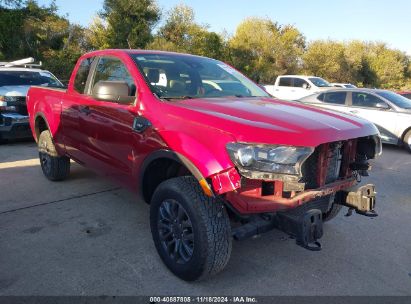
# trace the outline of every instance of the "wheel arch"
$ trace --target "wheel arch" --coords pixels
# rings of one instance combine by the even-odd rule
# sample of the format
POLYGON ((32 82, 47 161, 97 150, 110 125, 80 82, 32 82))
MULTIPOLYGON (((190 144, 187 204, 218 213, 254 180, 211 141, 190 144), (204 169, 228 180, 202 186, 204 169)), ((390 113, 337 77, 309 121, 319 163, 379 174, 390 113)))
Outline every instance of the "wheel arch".
POLYGON ((411 126, 409 126, 409 127, 405 129, 401 136, 401 141, 404 142, 406 134, 411 131, 411 126))
MULTIPOLYGON (((36 114, 34 120, 34 129, 35 139, 37 143, 41 132, 45 130, 50 130, 49 124, 44 114, 40 112, 36 114)), ((51 136, 53 137, 52 133, 51 136)))
POLYGON ((199 183, 206 195, 210 196, 214 196, 212 189, 204 177, 195 165, 189 160, 178 152, 164 149, 158 150, 146 157, 141 166, 139 177, 139 193, 146 203, 150 203, 152 195, 160 183, 168 179, 179 176, 192 175, 199 183))

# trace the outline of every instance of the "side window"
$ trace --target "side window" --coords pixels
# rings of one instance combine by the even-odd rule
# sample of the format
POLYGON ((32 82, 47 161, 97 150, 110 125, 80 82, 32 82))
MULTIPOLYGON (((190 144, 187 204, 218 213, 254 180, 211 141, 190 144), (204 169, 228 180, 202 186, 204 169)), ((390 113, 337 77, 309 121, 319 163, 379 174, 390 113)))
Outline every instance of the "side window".
POLYGON ((333 104, 345 105, 346 95, 348 93, 344 92, 328 92, 324 94, 324 97, 323 102, 333 104))
POLYGON ((324 100, 325 93, 321 93, 321 94, 317 96, 317 100, 321 101, 325 101, 324 100))
POLYGON ((126 81, 130 89, 130 96, 134 96, 136 93, 136 86, 133 79, 125 66, 120 59, 113 57, 104 57, 100 58, 96 67, 95 73, 91 88, 94 88, 95 84, 101 81, 126 81))
POLYGON ((91 58, 86 58, 82 60, 82 61, 75 77, 74 84, 74 89, 79 93, 84 94, 87 80, 90 70, 92 64, 95 58, 96 57, 89 57, 91 58))
POLYGON ((367 93, 357 93, 353 92, 352 95, 352 105, 354 106, 363 107, 367 107, 376 108, 376 105, 379 103, 384 103, 382 100, 375 96, 367 93))
POLYGON ((283 86, 290 87, 292 86, 292 78, 286 77, 281 77, 279 82, 279 86, 283 86))
POLYGON ((306 81, 302 79, 296 78, 294 78, 294 85, 292 86, 302 88, 307 88, 309 85, 310 84, 306 81))

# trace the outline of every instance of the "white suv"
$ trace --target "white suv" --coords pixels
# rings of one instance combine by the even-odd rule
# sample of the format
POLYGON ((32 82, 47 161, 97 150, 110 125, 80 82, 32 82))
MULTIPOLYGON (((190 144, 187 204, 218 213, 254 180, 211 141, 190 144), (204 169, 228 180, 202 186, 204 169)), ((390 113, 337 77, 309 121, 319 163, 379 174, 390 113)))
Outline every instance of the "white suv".
POLYGON ((36 86, 63 87, 63 85, 53 74, 48 71, 37 68, 42 64, 33 64, 34 60, 33 57, 13 62, 0 62, 0 141, 7 139, 24 138, 28 138, 32 137, 29 125, 26 104, 26 95, 29 88, 34 85, 36 86))

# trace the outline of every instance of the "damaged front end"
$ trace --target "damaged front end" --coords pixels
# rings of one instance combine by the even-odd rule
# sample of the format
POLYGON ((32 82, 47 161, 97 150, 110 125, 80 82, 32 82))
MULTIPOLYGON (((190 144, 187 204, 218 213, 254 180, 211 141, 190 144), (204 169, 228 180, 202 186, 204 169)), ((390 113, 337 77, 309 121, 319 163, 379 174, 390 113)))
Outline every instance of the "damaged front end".
POLYGON ((342 205, 350 208, 349 214, 354 210, 359 214, 369 216, 375 216, 375 189, 373 185, 358 186, 362 176, 367 176, 371 167, 367 160, 374 158, 381 153, 381 142, 378 135, 323 144, 310 151, 308 149, 300 150, 300 157, 295 157, 294 169, 287 163, 281 168, 294 174, 273 172, 255 171, 237 167, 211 177, 210 181, 215 193, 223 196, 228 206, 240 219, 241 224, 233 229, 233 237, 240 240, 266 231, 273 228, 277 228, 295 237, 298 244, 308 249, 317 250, 321 248, 318 242, 322 235, 322 224, 324 217, 334 205, 342 205))

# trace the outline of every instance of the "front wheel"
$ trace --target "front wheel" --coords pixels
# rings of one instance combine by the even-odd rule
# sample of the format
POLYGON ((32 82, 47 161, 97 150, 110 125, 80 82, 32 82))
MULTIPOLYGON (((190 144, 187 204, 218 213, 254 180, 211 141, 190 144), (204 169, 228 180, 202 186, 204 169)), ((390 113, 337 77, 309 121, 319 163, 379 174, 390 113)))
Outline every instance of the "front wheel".
POLYGON ((323 221, 326 222, 331 220, 336 217, 342 208, 342 205, 334 203, 333 203, 331 207, 327 212, 323 213, 323 221))
POLYGON ((411 154, 411 130, 409 130, 405 135, 403 141, 405 147, 411 154))
POLYGON ((186 176, 169 179, 161 183, 155 191, 150 206, 150 224, 154 243, 159 254, 164 263, 173 274, 186 281, 192 281, 206 278, 219 272, 225 267, 230 257, 232 244, 232 239, 229 219, 223 204, 218 200, 205 195, 195 178, 186 176))
POLYGON ((43 173, 49 180, 54 181, 60 181, 66 179, 69 174, 70 170, 70 159, 65 156, 58 156, 50 131, 46 130, 41 132, 38 142, 39 157, 41 166, 43 173))

